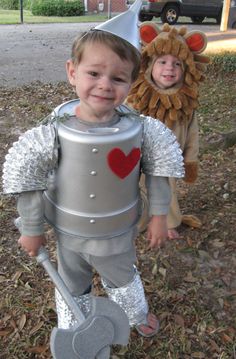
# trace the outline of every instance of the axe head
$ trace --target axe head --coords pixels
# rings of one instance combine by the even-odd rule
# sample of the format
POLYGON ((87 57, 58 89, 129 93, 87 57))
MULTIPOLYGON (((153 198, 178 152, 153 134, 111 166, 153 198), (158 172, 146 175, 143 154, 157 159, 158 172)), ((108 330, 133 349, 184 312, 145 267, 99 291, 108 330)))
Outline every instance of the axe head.
POLYGON ((112 323, 114 327, 114 336, 112 344, 127 345, 129 340, 130 330, 129 321, 127 316, 124 310, 116 303, 108 298, 92 296, 91 303, 91 315, 98 315, 103 316, 109 319, 112 323))
POLYGON ((67 358, 74 359, 95 359, 99 353, 104 352, 104 355, 100 359, 109 359, 110 350, 107 350, 112 342, 114 335, 114 330, 112 322, 107 318, 99 316, 94 316, 85 321, 82 325, 73 327, 72 329, 64 329, 54 328, 51 335, 51 342, 50 340, 51 351, 54 359, 63 359, 67 358))
POLYGON ((51 351, 54 359, 62 359, 66 358, 75 359, 92 359, 96 358, 103 359, 109 359, 110 351, 110 346, 113 344, 119 344, 124 345, 128 344, 130 330, 129 327, 129 322, 125 313, 118 304, 106 298, 92 296, 91 305, 91 310, 90 314, 82 324, 78 324, 70 329, 66 329, 54 328, 51 335, 51 342, 50 340, 51 351))

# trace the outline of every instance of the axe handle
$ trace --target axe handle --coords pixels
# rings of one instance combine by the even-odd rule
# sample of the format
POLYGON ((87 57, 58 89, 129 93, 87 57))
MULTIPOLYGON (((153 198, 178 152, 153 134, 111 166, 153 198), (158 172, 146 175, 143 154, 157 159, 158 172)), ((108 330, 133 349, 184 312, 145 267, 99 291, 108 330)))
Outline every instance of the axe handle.
POLYGON ((80 324, 85 321, 85 318, 77 303, 72 296, 69 291, 67 287, 55 268, 51 262, 47 251, 44 247, 41 247, 38 252, 38 254, 36 258, 38 263, 39 263, 43 266, 58 290, 69 307, 75 316, 77 320, 80 324))

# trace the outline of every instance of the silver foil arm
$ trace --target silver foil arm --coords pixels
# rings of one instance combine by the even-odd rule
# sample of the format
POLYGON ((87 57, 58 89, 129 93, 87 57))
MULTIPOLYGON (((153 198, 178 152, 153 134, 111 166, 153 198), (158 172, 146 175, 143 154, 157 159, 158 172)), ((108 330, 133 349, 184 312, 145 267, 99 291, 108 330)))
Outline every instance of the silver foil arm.
POLYGON ((20 193, 25 191, 42 190, 47 189, 47 177, 49 172, 57 166, 58 158, 58 150, 56 140, 56 132, 53 124, 49 124, 47 125, 42 125, 27 131, 25 134, 19 137, 18 141, 13 144, 6 156, 3 168, 3 193, 8 194, 20 193))
POLYGON ((142 157, 142 168, 144 173, 150 175, 154 176, 173 177, 180 178, 184 176, 184 165, 183 160, 182 151, 173 132, 169 129, 162 123, 160 121, 147 116, 140 116, 143 123, 143 134, 142 157))

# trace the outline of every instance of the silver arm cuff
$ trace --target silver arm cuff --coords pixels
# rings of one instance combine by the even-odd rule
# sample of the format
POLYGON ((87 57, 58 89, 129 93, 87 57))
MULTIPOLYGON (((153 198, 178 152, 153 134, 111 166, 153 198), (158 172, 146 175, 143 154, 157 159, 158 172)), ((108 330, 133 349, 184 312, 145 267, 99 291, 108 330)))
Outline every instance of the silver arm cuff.
POLYGON ((146 319, 148 311, 148 305, 145 296, 143 287, 140 276, 138 272, 135 266, 135 274, 133 280, 126 285, 122 287, 118 288, 110 288, 102 278, 102 284, 109 298, 118 304, 125 312, 129 320, 130 326, 138 325, 142 323, 146 323, 146 319))
POLYGON ((58 150, 56 144, 56 135, 54 126, 51 124, 46 125, 42 125, 27 131, 23 136, 20 136, 18 141, 13 144, 5 158, 6 160, 3 167, 3 192, 6 194, 37 190, 43 190, 47 188, 47 177, 49 172, 57 166, 58 156, 58 150))
POLYGON ((142 168, 144 173, 150 175, 154 176, 173 177, 180 178, 184 176, 184 166, 182 152, 175 136, 171 130, 169 129, 162 123, 160 121, 147 116, 140 116, 143 123, 143 135, 142 158, 142 168))
MULTIPOLYGON (((55 297, 56 305, 58 320, 58 328, 64 329, 68 329, 72 328, 75 324, 79 324, 74 315, 57 289, 55 289, 55 297)), ((82 295, 78 297, 73 297, 78 304, 79 307, 83 314, 84 314, 85 318, 87 318, 91 310, 91 295, 90 293, 88 294, 82 295)))

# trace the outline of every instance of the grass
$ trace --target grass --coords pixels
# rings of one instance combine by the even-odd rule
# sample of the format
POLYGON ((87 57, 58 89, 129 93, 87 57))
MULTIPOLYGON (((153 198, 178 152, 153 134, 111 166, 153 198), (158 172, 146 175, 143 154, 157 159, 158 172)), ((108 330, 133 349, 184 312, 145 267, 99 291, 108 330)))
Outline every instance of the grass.
POLYGON ((226 51, 223 53, 212 53, 211 56, 212 63, 214 70, 218 71, 227 73, 231 73, 236 72, 236 49, 233 51, 226 51))
MULTIPOLYGON (((23 10, 23 22, 26 23, 71 23, 92 22, 103 21, 108 19, 108 13, 98 14, 93 14, 80 16, 70 17, 55 17, 37 16, 33 16, 29 10, 23 10)), ((21 19, 20 10, 6 10, 0 8, 0 25, 11 24, 21 24, 21 19)), ((189 17, 180 17, 177 24, 183 24, 192 23, 189 17)), ((209 23, 216 24, 214 19, 205 19, 203 24, 209 23)), ((162 24, 160 18, 155 18, 154 16, 153 21, 159 24, 162 24)))
MULTIPOLYGON (((23 13, 23 22, 26 23, 70 23, 91 22, 95 22, 107 20, 107 14, 99 14, 87 15, 71 17, 55 17, 37 16, 33 16, 31 12, 28 10, 24 10, 23 13)), ((20 24, 21 22, 20 10, 8 10, 0 9, 0 23, 1 25, 12 24, 20 24)))

